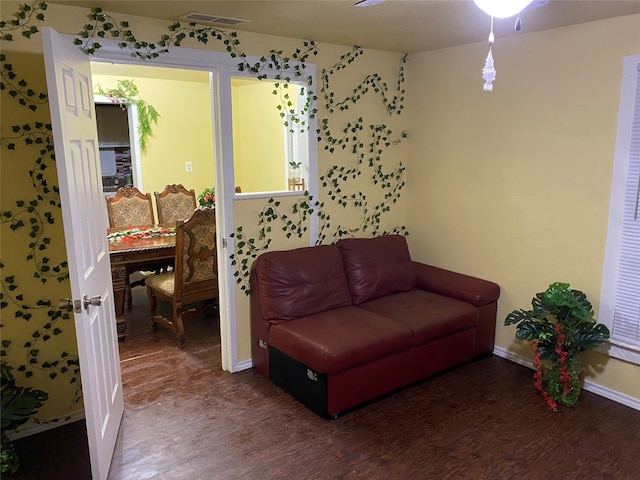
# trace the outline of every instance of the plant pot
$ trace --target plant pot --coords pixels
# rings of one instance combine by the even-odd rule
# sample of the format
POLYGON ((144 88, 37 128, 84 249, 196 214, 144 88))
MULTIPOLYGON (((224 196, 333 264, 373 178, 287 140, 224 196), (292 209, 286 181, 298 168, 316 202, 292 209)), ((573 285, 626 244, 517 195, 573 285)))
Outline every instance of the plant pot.
POLYGON ((301 171, 299 166, 294 167, 290 166, 289 169, 289 179, 293 180, 293 182, 298 183, 300 182, 301 176, 301 171))
POLYGON ((558 361, 542 363, 542 385, 548 396, 554 400, 559 404, 569 407, 573 407, 577 405, 582 389, 584 378, 581 360, 578 356, 567 357, 564 364, 558 361))

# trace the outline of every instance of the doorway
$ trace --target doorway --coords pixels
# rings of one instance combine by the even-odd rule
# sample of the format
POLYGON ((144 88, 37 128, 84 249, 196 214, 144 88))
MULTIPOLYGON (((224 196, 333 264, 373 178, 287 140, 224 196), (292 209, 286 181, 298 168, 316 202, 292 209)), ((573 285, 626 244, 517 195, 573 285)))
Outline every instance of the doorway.
MULTIPOLYGON (((215 186, 215 164, 211 101, 210 72, 142 65, 121 65, 91 62, 93 88, 95 105, 103 191, 105 197, 114 196, 121 186, 134 186, 143 194, 148 194, 155 205, 156 196, 169 185, 178 184, 198 194, 215 186)), ((123 313, 127 323, 127 332, 121 335, 120 350, 121 356, 146 355, 147 347, 138 346, 135 353, 130 352, 132 342, 139 343, 144 340, 131 338, 135 336, 150 337, 150 333, 146 319, 146 298, 145 279, 154 269, 154 265, 141 266, 142 271, 128 272, 133 300, 133 310, 125 309, 123 313)), ((171 334, 162 327, 153 337, 171 334)), ((154 205, 155 224, 159 222, 159 209, 154 205)), ((216 327, 216 345, 220 348, 219 327, 216 327)), ((171 319, 171 311, 165 311, 162 316, 171 319)), ((188 333, 190 320, 184 322, 188 333)))
POLYGON ((106 41, 103 50, 91 60, 92 76, 96 77, 94 84, 100 83, 103 88, 110 88, 109 79, 132 79, 139 83, 138 88, 146 82, 158 82, 159 86, 149 96, 148 89, 141 90, 143 99, 157 108, 160 115, 158 126, 153 125, 154 140, 159 140, 159 145, 147 147, 147 152, 140 152, 137 163, 133 161, 133 184, 145 192, 162 191, 166 184, 180 183, 199 194, 205 187, 215 186, 217 194, 220 300, 222 368, 228 371, 239 371, 235 322, 235 286, 225 249, 227 234, 233 227, 232 211, 229 205, 234 195, 231 188, 231 196, 225 196, 220 160, 220 127, 214 125, 218 118, 215 84, 216 72, 211 70, 211 52, 202 59, 185 65, 184 59, 169 55, 161 61, 142 62, 128 57, 122 60, 122 52, 118 45, 106 41), (201 93, 197 106, 185 104, 185 93, 193 93, 195 89, 201 93), (173 110, 167 110, 157 98, 170 97, 175 99, 173 110), (198 127, 179 134, 180 127, 189 127, 184 118, 195 121, 198 127), (172 91, 170 86, 181 82, 183 87, 172 91), (207 149, 201 146, 206 143, 207 149))

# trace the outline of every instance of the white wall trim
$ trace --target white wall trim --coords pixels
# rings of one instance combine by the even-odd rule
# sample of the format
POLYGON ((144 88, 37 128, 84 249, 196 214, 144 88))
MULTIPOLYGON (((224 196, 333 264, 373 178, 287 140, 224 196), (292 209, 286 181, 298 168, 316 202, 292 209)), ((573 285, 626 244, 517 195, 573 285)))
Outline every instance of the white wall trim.
POLYGON ((232 366, 232 368, 231 373, 235 373, 253 368, 253 364, 252 359, 250 359, 240 362, 239 362, 232 366))
POLYGON ((603 344, 595 347, 595 350, 606 355, 631 363, 638 365, 640 365, 640 351, 634 346, 624 345, 623 343, 615 341, 608 341, 603 344))
MULTIPOLYGON (((584 390, 591 392, 613 401, 629 407, 636 410, 640 411, 640 400, 614 390, 609 389, 591 381, 585 379, 584 386, 584 390)), ((493 354, 527 367, 533 370, 533 364, 532 360, 526 358, 516 354, 511 351, 495 345, 493 354)))
POLYGON ((14 430, 7 433, 7 437, 12 441, 39 433, 81 420, 85 419, 85 413, 84 408, 80 410, 76 410, 70 413, 63 418, 56 418, 36 423, 27 423, 19 426, 14 430))

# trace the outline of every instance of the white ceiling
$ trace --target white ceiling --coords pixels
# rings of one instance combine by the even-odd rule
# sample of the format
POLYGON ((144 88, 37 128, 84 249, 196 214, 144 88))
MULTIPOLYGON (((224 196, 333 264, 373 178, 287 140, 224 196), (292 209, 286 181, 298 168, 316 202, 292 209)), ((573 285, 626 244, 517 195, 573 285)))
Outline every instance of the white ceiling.
MULTIPOLYGON (((170 22, 191 11, 227 17, 245 19, 251 21, 229 28, 238 31, 247 31, 343 45, 357 45, 367 48, 405 53, 424 51, 483 41, 487 38, 490 18, 477 8, 471 0, 388 0, 378 5, 367 7, 354 7, 356 0, 244 0, 222 1, 218 0, 198 1, 110 1, 62 1, 54 0, 47 2, 88 7, 100 6, 105 12, 121 14, 116 19, 126 19, 127 15, 164 19, 170 22)), ((640 0, 550 0, 548 4, 535 8, 529 8, 521 15, 523 26, 520 33, 525 33, 631 14, 640 13, 640 0)), ((497 38, 517 34, 513 29, 514 18, 496 19, 495 32, 497 38)), ((638 44, 640 48, 640 21, 638 27, 638 44)))

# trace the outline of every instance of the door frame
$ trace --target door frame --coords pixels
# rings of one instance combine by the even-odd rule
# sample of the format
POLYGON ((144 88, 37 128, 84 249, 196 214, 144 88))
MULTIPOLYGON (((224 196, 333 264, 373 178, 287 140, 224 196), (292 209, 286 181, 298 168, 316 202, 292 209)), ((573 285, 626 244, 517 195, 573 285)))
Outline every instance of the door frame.
MULTIPOLYGON (((232 264, 231 252, 235 251, 233 234, 235 228, 233 214, 233 200, 295 195, 301 192, 277 192, 235 195, 233 148, 232 142, 231 101, 229 78, 233 76, 249 76, 248 72, 238 71, 239 59, 232 57, 226 52, 178 47, 172 47, 155 59, 142 60, 135 56, 130 48, 122 48, 117 40, 101 39, 99 47, 91 57, 90 61, 133 65, 162 67, 204 71, 209 72, 214 147, 215 185, 217 208, 218 235, 217 240, 220 296, 219 303, 222 369, 232 373, 252 368, 252 360, 239 362, 238 351, 235 269, 232 264)), ((306 189, 314 199, 318 194, 317 179, 317 121, 315 117, 308 120, 309 139, 309 184, 306 189)), ((309 219, 309 244, 314 245, 318 237, 318 215, 315 208, 309 219)), ((266 68, 259 73, 274 79, 281 72, 266 68)), ((305 70, 316 82, 315 64, 307 64, 305 70)), ((260 62, 260 57, 248 56, 243 60, 253 65, 260 62)), ((73 35, 64 35, 72 42, 78 37, 73 35)), ((290 62, 292 70, 295 62, 290 62)))
MULTIPOLYGON (((252 367, 250 362, 239 363, 236 317, 236 299, 235 284, 230 256, 227 252, 232 244, 233 238, 229 235, 234 231, 232 202, 224 200, 233 198, 234 186, 223 181, 225 172, 221 147, 222 133, 219 126, 221 115, 219 104, 218 84, 219 70, 224 69, 237 70, 237 60, 233 60, 227 53, 181 48, 175 48, 155 59, 143 60, 135 57, 130 49, 121 47, 118 41, 101 38, 101 47, 90 58, 90 62, 103 62, 143 66, 163 67, 205 71, 210 73, 211 100, 212 104, 214 149, 214 159, 216 175, 215 186, 218 201, 217 210, 218 235, 217 239, 219 278, 219 306, 221 341, 221 357, 222 369, 231 372, 241 371, 252 367)), ((72 43, 77 37, 73 35, 64 35, 72 43)))

